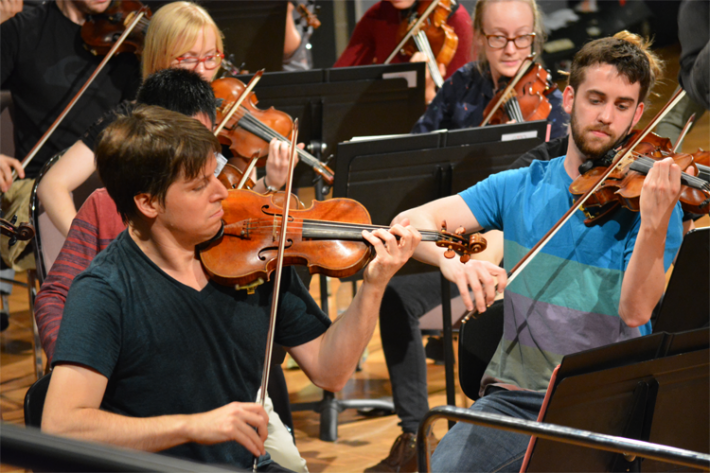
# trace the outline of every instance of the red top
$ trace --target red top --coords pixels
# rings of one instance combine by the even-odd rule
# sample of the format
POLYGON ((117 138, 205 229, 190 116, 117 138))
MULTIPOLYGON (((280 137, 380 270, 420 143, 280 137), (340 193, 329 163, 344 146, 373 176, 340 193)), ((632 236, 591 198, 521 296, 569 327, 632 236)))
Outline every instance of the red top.
MULTIPOLYGON (((336 62, 333 67, 342 67, 377 64, 382 64, 398 44, 397 34, 401 20, 400 13, 389 1, 382 0, 371 7, 360 20, 357 24, 347 47, 336 62)), ((451 26, 459 39, 457 50, 451 62, 447 68, 445 80, 461 67, 472 60, 472 47, 473 37, 472 22, 469 14, 463 6, 459 6, 455 13, 446 22, 451 26)), ((409 62, 410 58, 400 53, 393 58, 392 63, 398 63, 409 62)))
POLYGON ((53 353, 67 295, 73 279, 90 265, 95 256, 109 245, 125 228, 115 204, 103 187, 93 192, 81 207, 73 221, 63 246, 36 298, 35 305, 36 318, 42 346, 51 365, 53 353))

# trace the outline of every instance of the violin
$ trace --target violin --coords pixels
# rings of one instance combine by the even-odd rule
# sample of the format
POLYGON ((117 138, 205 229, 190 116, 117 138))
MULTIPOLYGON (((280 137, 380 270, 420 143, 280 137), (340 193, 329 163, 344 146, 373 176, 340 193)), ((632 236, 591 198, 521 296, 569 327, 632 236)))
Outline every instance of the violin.
MULTIPOLYGON (((255 93, 250 92, 244 100, 237 111, 230 118, 217 136, 221 143, 228 146, 233 154, 248 160, 255 157, 262 158, 268 157, 269 147, 269 142, 274 138, 290 143, 287 137, 293 128, 293 120, 289 115, 272 107, 266 110, 257 109, 258 100, 255 93)), ((217 109, 217 121, 221 123, 229 111, 245 90, 245 84, 232 76, 213 80, 212 85, 216 98, 222 100, 217 109)), ((332 185, 334 180, 334 174, 332 170, 308 152, 297 148, 297 153, 301 161, 312 167, 317 174, 321 176, 327 185, 332 185)), ((262 159, 259 163, 262 167, 266 161, 262 159)))
POLYGON ((483 112, 484 119, 479 126, 484 126, 488 124, 504 124, 513 120, 519 123, 527 121, 544 120, 549 116, 552 108, 547 96, 556 89, 556 85, 551 79, 551 74, 539 64, 532 62, 532 56, 521 64, 521 68, 524 74, 520 75, 520 71, 506 87, 496 93, 483 112), (524 70, 528 61, 532 63, 524 70))
MULTIPOLYGON (((630 156, 617 167, 588 199, 582 208, 586 216, 585 225, 593 225, 621 206, 633 211, 640 211, 639 199, 645 176, 656 161, 671 156, 682 171, 694 165, 693 155, 683 153, 673 153, 669 138, 662 138, 651 132, 641 142, 635 145, 630 156)), ((680 200, 684 210, 697 214, 706 214, 710 208, 710 184, 705 180, 683 172, 681 176, 682 190, 680 200)), ((608 155, 592 163, 593 167, 584 172, 574 180, 569 189, 573 195, 583 195, 609 166, 609 158, 613 159, 613 155, 608 155)), ((637 136, 639 132, 632 132, 631 137, 637 136)))
POLYGON ((99 15, 89 15, 81 29, 81 37, 87 49, 94 55, 106 55, 122 34, 137 12, 144 10, 145 15, 122 43, 116 52, 132 52, 138 55, 141 54, 147 30, 152 14, 150 9, 139 1, 131 0, 114 0, 106 11, 99 15))
MULTIPOLYGON (((237 167, 227 162, 218 176, 218 179, 228 190, 233 189, 237 189, 243 177, 244 173, 237 167)), ((250 178, 247 179, 243 187, 247 189, 253 189, 256 183, 250 178)))
MULTIPOLYGON (((318 29, 321 25, 320 21, 314 12, 312 12, 306 4, 299 3, 297 7, 297 11, 302 19, 305 21, 308 26, 314 29, 318 29)), ((310 4, 314 4, 316 0, 309 0, 308 3, 310 4)), ((313 5, 312 8, 317 9, 320 7, 313 5)))
MULTIPOLYGON (((224 211, 222 231, 216 238, 201 248, 200 257, 206 272, 219 283, 247 289, 268 280, 275 267, 278 245, 277 236, 282 219, 284 192, 266 196, 247 190, 229 190, 229 196, 222 202, 224 211)), ((368 263, 373 255, 368 244, 362 237, 362 231, 386 227, 372 225, 367 209, 355 200, 341 198, 314 202, 310 208, 291 210, 289 214, 286 245, 283 260, 286 265, 306 265, 311 273, 321 273, 328 276, 341 278, 353 275, 368 263)), ((445 222, 441 231, 422 231, 422 241, 434 241, 439 246, 447 249, 445 256, 452 259, 458 252, 462 262, 467 262, 471 255, 485 250, 486 240, 478 234, 466 237, 462 228, 453 233, 446 232, 445 222)))
POLYGON ((399 43, 384 63, 389 64, 396 54, 400 53, 410 57, 418 51, 425 53, 428 59, 427 63, 432 77, 437 87, 442 87, 443 83, 438 64, 448 67, 456 52, 458 45, 458 37, 451 26, 445 22, 451 14, 451 0, 419 0, 416 8, 400 25, 398 31, 398 39, 399 43))

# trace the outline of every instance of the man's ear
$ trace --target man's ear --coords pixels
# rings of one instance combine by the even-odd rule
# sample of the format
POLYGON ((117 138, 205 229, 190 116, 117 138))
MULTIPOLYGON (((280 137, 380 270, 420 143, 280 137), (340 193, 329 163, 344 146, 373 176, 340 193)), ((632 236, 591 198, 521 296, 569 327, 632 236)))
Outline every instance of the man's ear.
POLYGON ((146 193, 142 193, 134 196, 134 202, 139 213, 145 217, 150 219, 156 218, 158 214, 160 209, 160 205, 158 199, 146 193))
POLYGON ((575 92, 572 87, 568 85, 565 89, 563 93, 563 108, 568 115, 571 115, 574 102, 575 92))
POLYGON ((636 125, 640 119, 643 113, 645 106, 644 102, 640 102, 637 107, 635 111, 634 116, 632 123, 632 128, 636 126, 636 125))

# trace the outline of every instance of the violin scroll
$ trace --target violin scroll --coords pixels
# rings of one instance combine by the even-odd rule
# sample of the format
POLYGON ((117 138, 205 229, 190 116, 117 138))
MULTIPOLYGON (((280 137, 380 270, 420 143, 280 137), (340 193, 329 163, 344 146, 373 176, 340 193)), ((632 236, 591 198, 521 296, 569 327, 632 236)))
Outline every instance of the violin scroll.
POLYGON ((453 258, 456 254, 460 254, 460 260, 463 264, 470 260, 470 255, 479 253, 485 250, 487 246, 486 239, 479 234, 473 234, 467 239, 465 236, 465 228, 460 227, 453 233, 447 231, 446 220, 441 223, 441 230, 435 245, 446 249, 444 256, 449 259, 453 258))
POLYGON ((14 216, 10 221, 0 218, 0 233, 10 238, 7 246, 13 246, 18 240, 23 241, 29 240, 33 238, 35 234, 35 230, 33 226, 27 223, 21 223, 17 226, 15 223, 18 217, 14 216))

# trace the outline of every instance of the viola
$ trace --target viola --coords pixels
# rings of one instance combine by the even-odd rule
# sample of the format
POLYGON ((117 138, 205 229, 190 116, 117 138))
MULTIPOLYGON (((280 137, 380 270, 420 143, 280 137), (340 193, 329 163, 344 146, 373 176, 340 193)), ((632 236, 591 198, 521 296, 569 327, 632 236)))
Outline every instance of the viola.
MULTIPOLYGON (((552 109, 547 96, 556 89, 556 84, 552 82, 550 73, 539 64, 532 63, 523 75, 510 81, 507 87, 497 92, 486 107, 483 114, 484 118, 479 126, 484 126, 488 124, 504 124, 513 120, 519 123, 527 121, 546 120, 552 109)), ((526 66, 525 61, 520 67, 526 66)), ((531 61, 532 57, 527 59, 531 61)))
POLYGON ((396 54, 400 53, 411 57, 417 51, 424 52, 428 59, 427 63, 432 77, 438 88, 442 87, 443 83, 438 64, 448 67, 456 52, 458 45, 458 37, 451 26, 445 22, 451 14, 451 0, 419 0, 416 10, 401 22, 398 31, 398 45, 383 64, 389 64, 396 54))
MULTIPOLYGON (((267 281, 274 270, 278 244, 278 231, 281 224, 284 193, 278 193, 266 196, 247 190, 229 190, 229 196, 223 202, 223 228, 219 236, 201 249, 200 258, 207 273, 219 283, 245 289, 267 281)), ((362 238, 362 231, 386 227, 372 225, 368 211, 359 203, 350 199, 332 199, 325 201, 315 201, 310 208, 291 210, 289 214, 285 252, 283 257, 284 265, 306 265, 311 273, 321 273, 328 276, 341 278, 353 275, 368 263, 373 255, 368 243, 362 238)), ((462 228, 453 233, 446 232, 444 223, 442 231, 422 231, 422 241, 434 241, 439 246, 447 249, 445 255, 450 258, 460 253, 462 262, 468 261, 470 255, 485 250, 486 240, 478 234, 466 237, 462 228)))
MULTIPOLYGON (((227 122, 218 136, 221 143, 229 146, 232 153, 245 159, 264 158, 268 155, 270 141, 274 138, 290 143, 286 137, 290 134, 293 128, 293 120, 289 115, 272 107, 266 110, 257 108, 258 101, 255 93, 251 92, 243 101, 239 108, 227 122)), ((227 113, 244 92, 246 86, 239 80, 232 77, 224 77, 211 82, 216 97, 222 101, 217 110, 217 121, 221 123, 227 113)), ((332 185, 334 180, 334 174, 332 170, 308 152, 297 148, 297 153, 301 161, 313 168, 315 172, 321 176, 326 184, 332 185)), ((261 160, 260 165, 264 165, 266 160, 261 160)))
POLYGON ((106 11, 99 15, 92 15, 87 18, 81 29, 81 37, 87 49, 95 55, 106 55, 122 34, 137 12, 144 10, 145 14, 138 24, 123 42, 116 52, 132 52, 138 55, 141 54, 147 30, 152 14, 150 9, 139 1, 131 0, 114 0, 106 11))
MULTIPOLYGON (((673 153, 670 140, 650 133, 635 146, 629 157, 623 160, 591 196, 587 200, 582 209, 587 217, 585 224, 589 226, 599 222, 602 218, 621 206, 633 211, 640 211, 639 199, 645 176, 656 161, 671 156, 682 171, 694 165, 692 155, 684 153, 673 153)), ((710 184, 705 180, 683 172, 681 178, 682 185, 681 202, 685 210, 698 214, 707 214, 710 207, 710 184)), ((597 161, 595 166, 583 173, 574 180, 569 189, 573 195, 581 195, 587 192, 609 165, 608 156, 597 161)))

